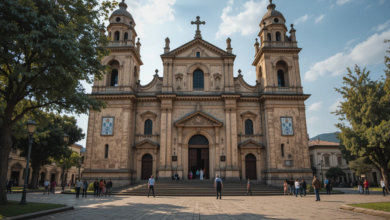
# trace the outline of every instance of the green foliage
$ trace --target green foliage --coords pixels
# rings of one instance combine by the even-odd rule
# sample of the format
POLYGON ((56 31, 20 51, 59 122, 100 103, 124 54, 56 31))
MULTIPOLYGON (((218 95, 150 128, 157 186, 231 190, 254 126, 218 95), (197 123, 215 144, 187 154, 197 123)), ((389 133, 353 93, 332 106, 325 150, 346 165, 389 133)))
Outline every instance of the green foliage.
POLYGON ((24 205, 24 206, 19 205, 19 201, 9 201, 9 205, 5 206, 0 206, 0 219, 7 219, 7 217, 9 217, 26 214, 36 212, 52 209, 63 207, 67 206, 65 205, 57 204, 43 203, 39 203, 29 202, 28 205, 24 205))
POLYGON ((87 191, 94 191, 94 182, 91 182, 88 187, 87 191))
POLYGON ((80 157, 78 153, 73 151, 69 149, 67 149, 65 154, 62 155, 59 159, 55 160, 54 161, 59 168, 60 166, 62 170, 66 172, 68 170, 72 168, 70 167, 78 166, 78 162, 80 159, 80 157))
POLYGON ((366 159, 367 158, 362 157, 350 162, 349 164, 349 168, 354 171, 355 171, 358 176, 362 175, 372 170, 373 166, 369 164, 367 164, 366 159))
POLYGON ((338 167, 330 167, 327 171, 325 175, 328 178, 337 178, 341 176, 345 176, 346 175, 344 171, 342 171, 342 169, 338 167))

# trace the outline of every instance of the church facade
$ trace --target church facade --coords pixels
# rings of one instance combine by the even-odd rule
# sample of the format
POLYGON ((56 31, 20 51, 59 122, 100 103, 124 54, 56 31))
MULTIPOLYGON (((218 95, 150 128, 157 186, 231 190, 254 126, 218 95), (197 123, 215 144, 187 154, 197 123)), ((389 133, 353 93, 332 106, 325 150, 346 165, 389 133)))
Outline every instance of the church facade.
POLYGON ((233 53, 230 39, 226 39, 227 49, 223 50, 213 45, 202 38, 199 26, 203 24, 198 16, 196 21, 192 22, 197 28, 194 39, 176 49, 170 50, 170 40, 166 37, 164 52, 161 56, 164 68, 161 78, 157 70, 152 81, 146 85, 140 85, 141 47, 135 28, 136 24, 125 3, 121 2, 118 10, 114 11, 109 19, 109 25, 106 30, 101 30, 102 36, 107 32, 111 42, 107 47, 112 53, 101 61, 110 67, 110 71, 100 80, 95 80, 91 95, 106 102, 107 106, 99 112, 90 111, 88 125, 87 142, 83 178, 91 180, 97 178, 110 178, 119 186, 127 185, 147 179, 152 175, 159 179, 170 179, 176 171, 182 179, 188 179, 189 171, 195 173, 197 169, 204 169, 206 179, 213 179, 217 173, 224 179, 250 179, 273 185, 279 184, 289 177, 311 179, 310 161, 304 101, 310 97, 303 93, 299 65, 299 51, 294 28, 287 30, 285 17, 276 10, 272 1, 268 6, 268 11, 260 22, 260 43, 255 42, 255 57, 252 64, 256 71, 256 85, 250 85, 244 81, 241 71, 234 77, 234 62, 236 57, 233 53))

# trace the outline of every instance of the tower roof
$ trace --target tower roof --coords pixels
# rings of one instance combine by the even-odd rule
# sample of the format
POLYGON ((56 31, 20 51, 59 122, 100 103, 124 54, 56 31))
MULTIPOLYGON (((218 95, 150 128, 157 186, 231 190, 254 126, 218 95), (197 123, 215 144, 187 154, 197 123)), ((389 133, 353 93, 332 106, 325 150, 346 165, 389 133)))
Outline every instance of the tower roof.
POLYGON ((121 1, 123 2, 119 3, 119 9, 115 10, 111 15, 110 17, 115 16, 113 15, 120 16, 118 15, 129 17, 127 18, 133 19, 132 15, 125 9, 127 9, 127 5, 124 1, 124 0, 121 1))
POLYGON ((276 10, 275 11, 276 5, 272 3, 272 0, 270 0, 270 4, 267 6, 268 12, 263 16, 262 20, 266 19, 270 17, 280 17, 284 18, 283 14, 280 12, 276 10))

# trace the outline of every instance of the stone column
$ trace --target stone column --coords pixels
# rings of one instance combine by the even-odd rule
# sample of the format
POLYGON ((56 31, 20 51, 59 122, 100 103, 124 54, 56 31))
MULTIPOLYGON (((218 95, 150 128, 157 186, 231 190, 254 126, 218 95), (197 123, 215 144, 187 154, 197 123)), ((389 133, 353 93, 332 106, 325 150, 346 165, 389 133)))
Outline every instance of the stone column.
POLYGON ((233 66, 234 68, 233 64, 234 65, 232 61, 229 61, 229 83, 230 91, 234 91, 235 87, 234 89, 234 85, 233 70, 233 66))
POLYGON ((267 140, 267 159, 268 169, 272 168, 276 168, 276 164, 275 157, 276 157, 275 150, 275 130, 274 125, 273 108, 271 107, 266 107, 265 109, 266 121, 265 119, 266 124, 267 140))
POLYGON ((227 91, 229 90, 229 81, 228 66, 228 61, 225 60, 223 64, 223 69, 224 67, 223 71, 224 81, 224 88, 225 86, 224 90, 227 91))
POLYGON ((163 73, 163 90, 161 91, 167 91, 168 81, 169 77, 168 70, 168 63, 164 62, 163 65, 164 66, 163 73))
POLYGON ((167 110, 167 143, 166 148, 167 146, 167 160, 166 167, 167 169, 171 169, 172 159, 172 131, 171 127, 172 123, 172 109, 170 108, 168 109, 167 110))
POLYGON ((230 115, 230 108, 225 108, 226 126, 226 145, 225 144, 226 152, 226 168, 231 168, 232 164, 231 146, 231 140, 230 142, 231 136, 231 129, 230 120, 231 122, 230 115))
POLYGON ((188 171, 189 173, 188 166, 188 145, 187 143, 183 143, 182 145, 181 143, 182 148, 183 170, 183 177, 184 179, 188 179, 188 171))
POLYGON ((231 143, 232 151, 231 149, 232 164, 234 169, 238 169, 238 159, 237 155, 238 151, 237 140, 237 125, 236 112, 236 108, 232 108, 230 113, 231 115, 231 122, 230 126, 231 128, 231 132, 230 136, 231 138, 231 143))
POLYGON ((210 91, 209 78, 210 73, 204 73, 204 91, 210 91))
POLYGON ((166 108, 162 108, 161 111, 161 127, 160 146, 160 170, 161 168, 165 169, 166 163, 166 157, 167 153, 166 152, 167 148, 166 144, 167 126, 167 110, 166 108))
POLYGON ((119 167, 123 169, 129 169, 128 164, 130 145, 130 139, 131 135, 130 132, 130 128, 131 124, 130 124, 132 112, 132 105, 129 106, 122 109, 123 110, 123 114, 121 119, 120 119, 122 124, 122 136, 120 146, 121 144, 120 151, 121 151, 119 161, 119 167))
POLYGON ((219 127, 214 127, 216 137, 215 150, 215 155, 216 165, 213 169, 217 168, 220 169, 220 155, 221 157, 220 148, 219 142, 220 136, 220 132, 219 134, 220 130, 219 127))
MULTIPOLYGON (((178 167, 182 167, 183 168, 183 162, 182 158, 183 154, 182 147, 182 127, 178 127, 178 131, 177 146, 177 151, 178 163, 178 167)), ((183 177, 184 177, 185 172, 183 169, 183 177)))
POLYGON ((95 119, 96 114, 98 113, 94 112, 96 111, 90 110, 88 120, 88 127, 86 145, 86 151, 84 161, 84 169, 91 169, 92 167, 92 154, 95 147, 94 142, 94 137, 95 131, 98 136, 99 134, 99 128, 101 125, 101 119, 95 119))
POLYGON ((191 73, 186 74, 188 75, 188 83, 187 88, 188 86, 188 91, 192 92, 193 90, 193 74, 191 73))

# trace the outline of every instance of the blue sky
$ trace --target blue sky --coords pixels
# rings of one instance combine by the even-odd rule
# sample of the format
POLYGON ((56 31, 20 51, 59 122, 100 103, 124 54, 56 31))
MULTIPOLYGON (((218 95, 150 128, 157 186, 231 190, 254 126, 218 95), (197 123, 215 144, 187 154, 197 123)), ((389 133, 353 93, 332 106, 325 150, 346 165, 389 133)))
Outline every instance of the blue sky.
MULTIPOLYGON (((342 86, 342 77, 346 75, 346 67, 354 68, 355 64, 365 67, 372 72, 372 78, 377 79, 383 74, 385 53, 390 44, 384 44, 384 39, 390 39, 390 0, 273 0, 277 10, 283 14, 290 30, 290 24, 294 24, 296 31, 298 46, 303 49, 300 54, 300 70, 304 92, 312 95, 306 102, 306 108, 308 131, 310 137, 323 133, 328 133, 336 131, 334 124, 338 122, 337 117, 331 114, 342 97, 333 88, 342 86)), ((259 25, 261 19, 266 12, 270 0, 232 0, 228 1, 216 0, 199 0, 195 1, 183 0, 125 0, 128 6, 127 10, 131 13, 137 23, 135 28, 141 40, 141 54, 144 64, 141 68, 140 76, 141 84, 145 85, 151 81, 155 69, 159 69, 162 77, 162 63, 159 55, 163 53, 166 37, 170 37, 170 46, 172 50, 192 40, 195 34, 196 26, 191 24, 199 15, 201 21, 205 21, 207 25, 201 25, 201 31, 203 39, 223 49, 226 49, 226 40, 229 36, 232 41, 233 53, 237 55, 234 66, 234 74, 238 76, 238 69, 241 69, 245 80, 250 84, 255 85, 255 68, 251 65, 254 58, 254 43, 260 30, 259 25)), ((79 115, 78 124, 87 133, 88 115, 79 115)), ((87 92, 91 92, 91 85, 84 84, 87 92)), ((78 143, 85 146, 85 139, 78 143)))

